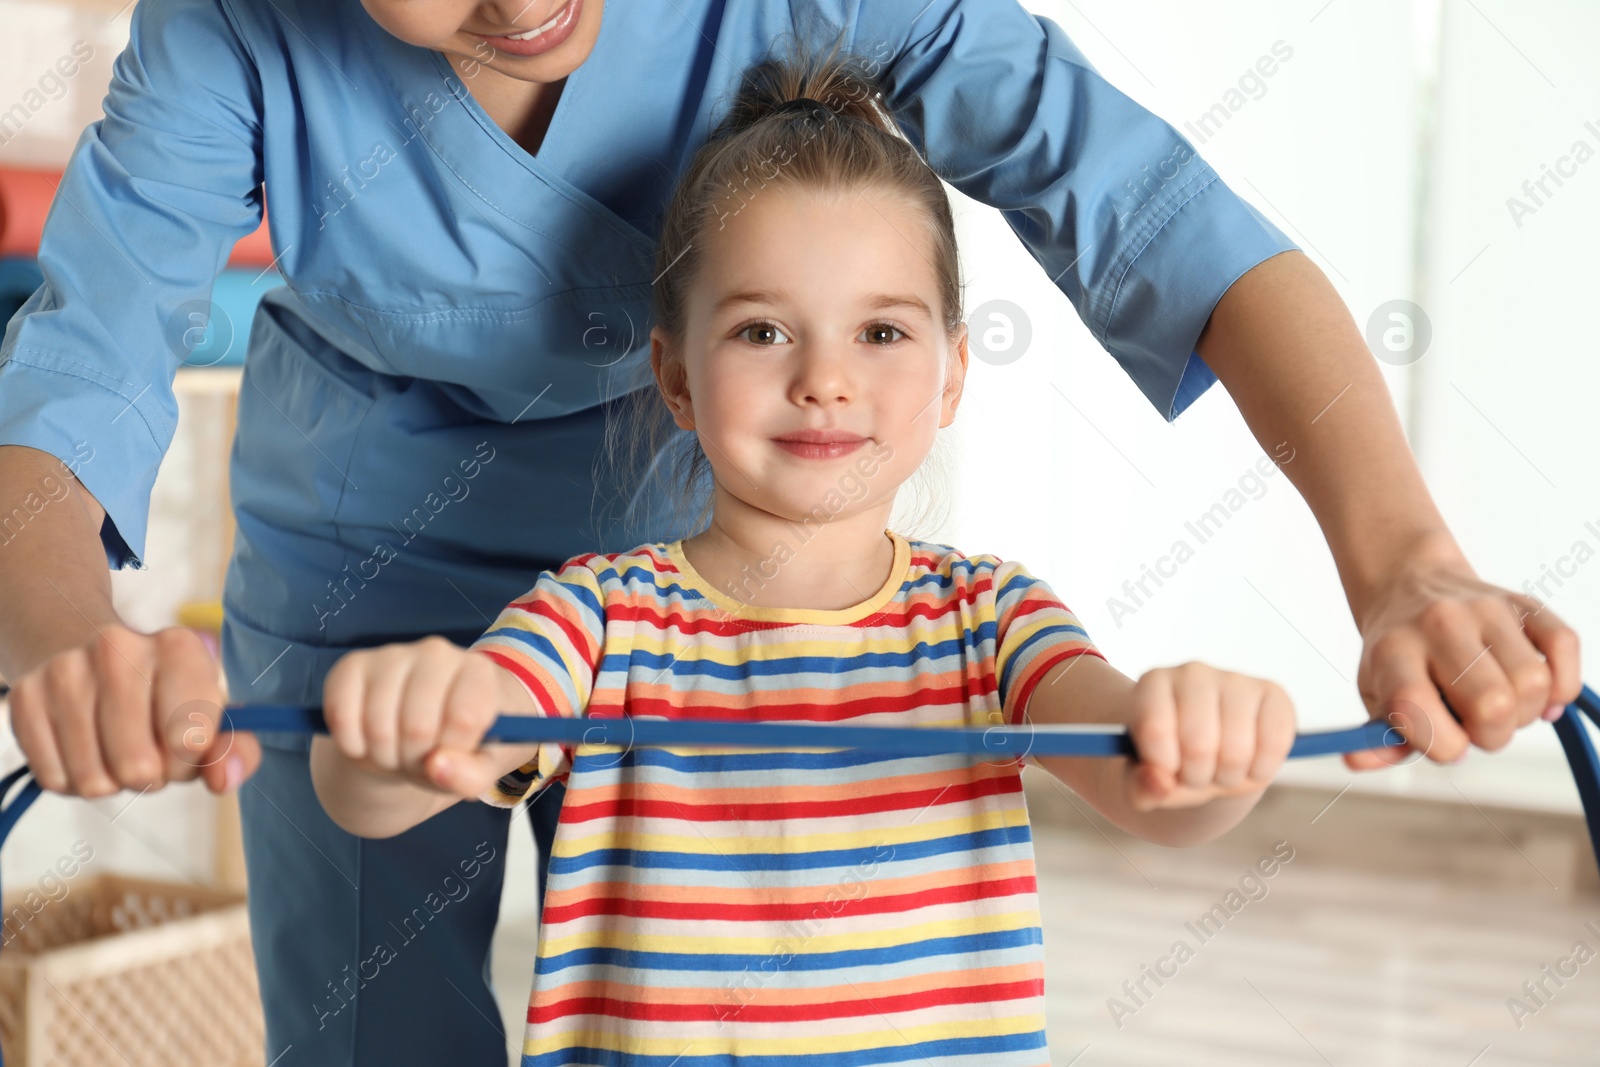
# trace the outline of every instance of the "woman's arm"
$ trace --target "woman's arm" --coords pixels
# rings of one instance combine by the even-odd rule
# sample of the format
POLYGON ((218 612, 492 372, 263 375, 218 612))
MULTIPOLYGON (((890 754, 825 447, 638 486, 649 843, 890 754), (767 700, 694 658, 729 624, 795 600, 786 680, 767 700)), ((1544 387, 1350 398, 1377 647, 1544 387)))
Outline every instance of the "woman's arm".
POLYGON ((1257 802, 1294 742, 1294 712, 1282 690, 1273 683, 1191 662, 1176 668, 1157 668, 1133 681, 1097 655, 1080 654, 1051 666, 1029 696, 1023 720, 1035 725, 1103 723, 1128 726, 1142 758, 1032 757, 1037 764, 1072 788, 1112 823, 1134 835, 1163 845, 1186 846, 1210 841, 1238 824, 1257 802))
MULTIPOLYGON (((1287 442, 1293 458, 1281 468, 1304 497, 1326 536, 1363 643, 1357 690, 1374 719, 1399 711, 1401 730, 1434 761, 1448 762, 1465 753, 1469 743, 1491 750, 1505 746, 1517 728, 1576 699, 1582 681, 1576 632, 1535 599, 1480 581, 1440 516, 1411 453, 1385 382, 1352 317, 1326 276, 1302 253, 1293 250, 1268 259, 1240 277, 1217 304, 1195 347, 1234 399, 1260 445, 1275 456, 1287 442), (1460 718, 1459 726, 1440 698, 1440 690, 1460 718), (1422 712, 1416 725, 1409 723, 1411 708, 1422 712)), ((1409 747, 1346 755, 1347 765, 1366 770, 1411 757, 1409 747)))

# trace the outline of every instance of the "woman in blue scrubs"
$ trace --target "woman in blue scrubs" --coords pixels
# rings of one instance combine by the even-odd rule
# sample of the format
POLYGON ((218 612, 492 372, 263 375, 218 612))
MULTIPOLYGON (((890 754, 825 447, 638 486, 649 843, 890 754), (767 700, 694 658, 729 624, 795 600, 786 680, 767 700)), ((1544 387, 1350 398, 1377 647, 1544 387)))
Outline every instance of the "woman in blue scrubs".
MULTIPOLYGON (((743 71, 790 31, 819 46, 839 35, 878 70, 889 105, 937 171, 959 190, 995 207, 1164 419, 1172 420, 1221 375, 1262 444, 1292 441, 1298 460, 1286 469, 1326 530, 1365 640, 1362 692, 1406 700, 1432 728, 1431 758, 1502 743, 1512 729, 1578 692, 1576 640, 1554 615, 1476 579, 1427 496, 1376 368, 1331 286, 1282 233, 1236 196, 1174 130, 1103 81, 1056 25, 1007 0, 531 0, 140 0, 105 103, 105 118, 86 129, 66 171, 40 247, 45 282, 8 326, 0 353, 0 496, 7 511, 49 457, 74 464, 80 507, 49 510, 0 559, 0 670, 15 680, 12 719, 45 788, 91 796, 202 775, 213 789, 242 787, 253 932, 271 1059, 294 1065, 502 1064, 508 1051, 487 975, 509 823, 503 810, 464 804, 393 840, 353 839, 328 821, 309 785, 305 737, 220 738, 202 754, 185 752, 173 710, 219 703, 197 644, 178 631, 135 635, 115 618, 102 565, 140 567, 152 481, 175 428, 176 331, 270 200, 272 242, 287 286, 267 293, 251 327, 230 474, 238 530, 224 594, 223 661, 232 702, 320 703, 324 673, 347 650, 439 633, 468 644, 535 573, 583 550, 612 551, 695 532, 667 528, 665 501, 632 498, 641 476, 598 461, 609 406, 650 382, 648 332, 654 234, 674 178, 720 117, 743 71), (1494 639, 1486 668, 1446 689, 1461 724, 1444 711, 1428 671, 1494 639), (1342 404, 1310 440, 1304 429, 1337 393, 1342 404), (1431 608, 1447 625, 1423 629, 1431 608)), ((547 789, 529 815, 544 853, 561 795, 547 789)))

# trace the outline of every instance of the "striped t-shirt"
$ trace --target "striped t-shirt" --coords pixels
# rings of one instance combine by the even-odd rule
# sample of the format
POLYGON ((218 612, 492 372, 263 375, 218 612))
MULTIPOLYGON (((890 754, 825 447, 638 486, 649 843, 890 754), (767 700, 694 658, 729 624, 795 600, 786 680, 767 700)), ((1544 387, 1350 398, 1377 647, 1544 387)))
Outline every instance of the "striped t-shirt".
MULTIPOLYGON (((552 848, 522 1065, 638 1065, 684 1067, 905 1064, 1043 1067, 1048 1064, 1043 995, 1043 950, 1031 834, 1017 758, 902 756, 858 750, 551 745, 481 799, 507 807, 562 776, 568 786, 552 848)), ((753 607, 712 586, 686 561, 680 542, 646 544, 624 553, 579 555, 546 572, 473 644, 520 678, 545 714, 944 727, 1020 723, 1031 690, 1052 664, 1081 653, 1100 655, 1071 611, 1021 565, 885 532, 895 545, 891 574, 869 600, 841 610, 753 607)))

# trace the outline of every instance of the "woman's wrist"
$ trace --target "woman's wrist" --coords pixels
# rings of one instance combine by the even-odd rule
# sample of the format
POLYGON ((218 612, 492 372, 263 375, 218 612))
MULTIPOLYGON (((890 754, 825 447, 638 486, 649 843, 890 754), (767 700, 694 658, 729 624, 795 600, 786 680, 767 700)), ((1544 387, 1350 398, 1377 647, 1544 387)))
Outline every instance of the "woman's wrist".
POLYGON ((1365 633, 1370 612, 1385 600, 1386 594, 1409 573, 1441 568, 1476 576, 1453 534, 1442 523, 1404 536, 1380 531, 1344 558, 1335 557, 1344 583, 1353 618, 1359 631, 1365 633))

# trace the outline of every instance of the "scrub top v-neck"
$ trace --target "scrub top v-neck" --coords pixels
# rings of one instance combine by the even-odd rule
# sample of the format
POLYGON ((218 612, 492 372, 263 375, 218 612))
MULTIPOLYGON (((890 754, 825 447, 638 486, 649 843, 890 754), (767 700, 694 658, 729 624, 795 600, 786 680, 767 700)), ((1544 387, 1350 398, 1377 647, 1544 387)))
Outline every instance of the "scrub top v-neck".
POLYGON ((140 0, 99 121, 82 132, 45 225, 38 258, 46 280, 8 325, 0 349, 0 444, 25 444, 63 458, 107 510, 102 537, 110 566, 141 566, 152 484, 176 425, 173 378, 190 312, 204 304, 234 242, 259 225, 264 194, 282 286, 267 292, 252 324, 232 324, 248 345, 229 477, 238 530, 224 593, 223 659, 234 701, 317 703, 325 670, 349 648, 438 633, 471 640, 542 571, 582 551, 613 552, 695 533, 666 525, 668 501, 642 491, 641 475, 599 463, 605 419, 619 397, 648 385, 654 243, 672 186, 732 103, 744 72, 792 34, 824 50, 838 32, 872 70, 909 139, 956 189, 1000 209, 1020 240, 1164 418, 1173 418, 1215 381, 1192 347, 1220 295, 1246 270, 1295 244, 1229 189, 1173 129, 1101 79, 1056 24, 1009 0, 607 0, 593 54, 569 75, 536 156, 492 122, 442 53, 405 44, 377 27, 358 0, 140 0))

